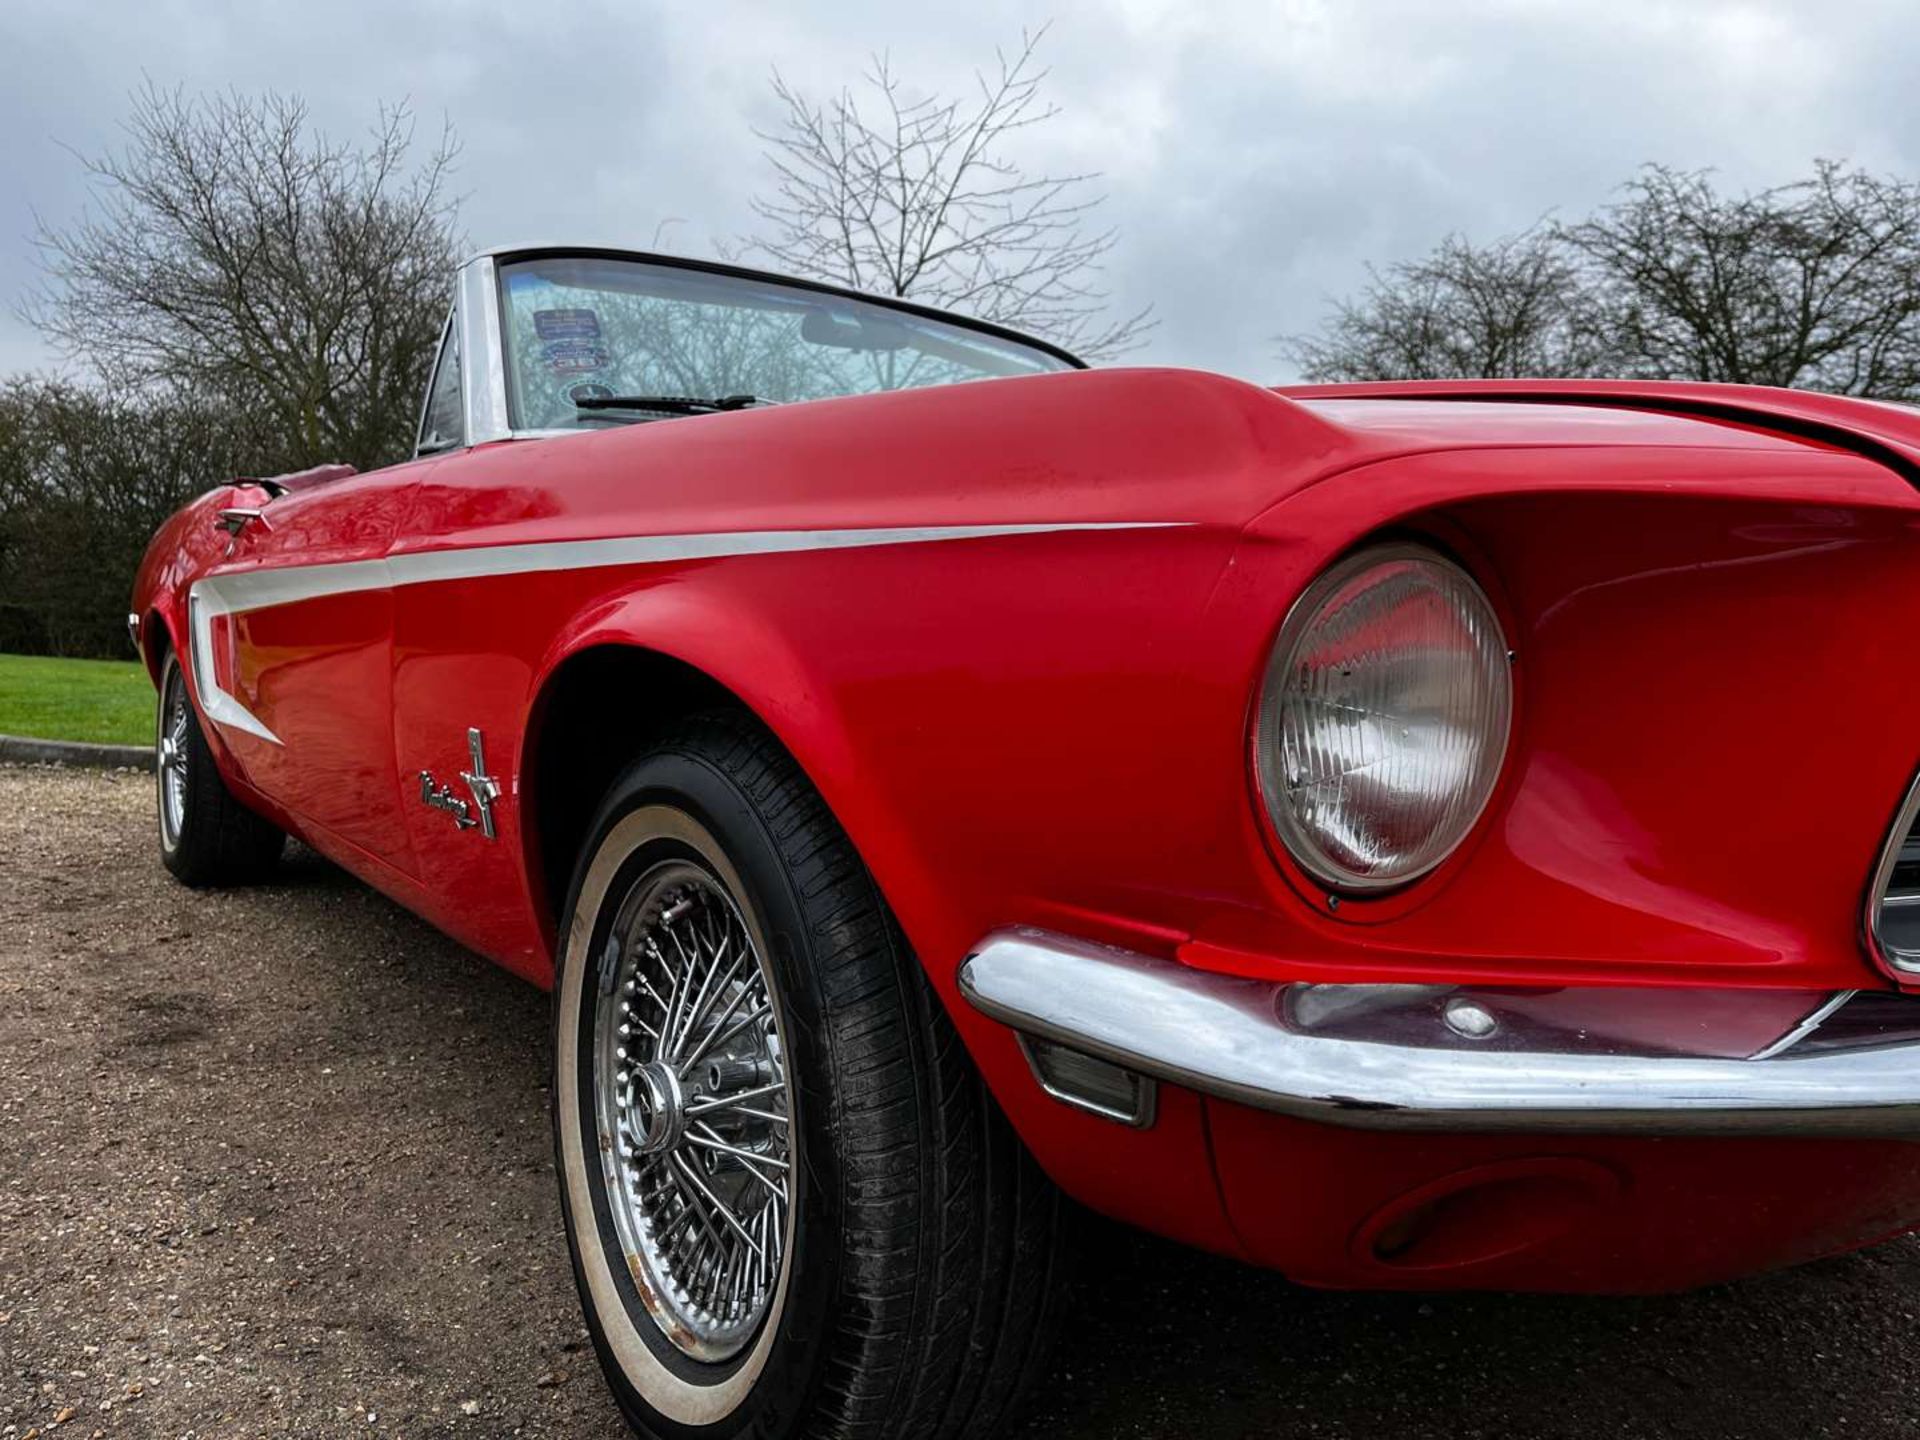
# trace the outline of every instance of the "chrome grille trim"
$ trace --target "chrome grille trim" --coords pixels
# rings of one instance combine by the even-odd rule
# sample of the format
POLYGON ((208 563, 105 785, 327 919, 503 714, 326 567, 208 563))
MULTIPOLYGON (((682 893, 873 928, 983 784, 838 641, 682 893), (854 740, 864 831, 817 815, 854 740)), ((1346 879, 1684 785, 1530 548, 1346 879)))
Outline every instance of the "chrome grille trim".
POLYGON ((1870 948, 1883 967, 1900 977, 1920 976, 1920 775, 1915 776, 1890 828, 1869 887, 1866 930, 1870 948))

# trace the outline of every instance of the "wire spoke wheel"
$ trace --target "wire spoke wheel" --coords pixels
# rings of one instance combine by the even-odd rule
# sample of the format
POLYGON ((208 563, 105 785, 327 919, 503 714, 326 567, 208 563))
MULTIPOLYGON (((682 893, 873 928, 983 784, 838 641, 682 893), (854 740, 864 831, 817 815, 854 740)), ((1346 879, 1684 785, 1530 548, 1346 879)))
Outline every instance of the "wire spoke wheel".
POLYGON ((1004 1434, 1051 1317, 1058 1197, 988 1096, 867 867, 797 763, 752 717, 721 710, 674 721, 612 781, 585 833, 558 927, 552 1087, 556 1172, 582 1314, 614 1399, 640 1436, 759 1440, 806 1435, 860 1435, 875 1440, 988 1440, 1004 1434))
POLYGON ((175 666, 168 670, 160 711, 157 740, 156 770, 161 821, 166 842, 173 845, 178 839, 185 824, 188 788, 189 729, 193 721, 181 670, 175 666))
POLYGON ((728 1360, 752 1340, 776 1292, 791 1242, 791 1091, 780 1025, 765 966, 737 904, 709 869, 677 858, 657 864, 639 876, 620 905, 600 956, 593 1045, 595 1122, 610 1217, 641 1299, 664 1335, 686 1356, 709 1363, 728 1360))

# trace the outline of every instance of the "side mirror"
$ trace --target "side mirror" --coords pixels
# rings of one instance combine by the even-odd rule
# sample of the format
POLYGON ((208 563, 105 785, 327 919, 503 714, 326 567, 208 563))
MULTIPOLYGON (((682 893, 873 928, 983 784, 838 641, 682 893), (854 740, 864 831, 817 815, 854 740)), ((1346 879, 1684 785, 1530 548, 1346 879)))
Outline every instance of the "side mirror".
POLYGON ((250 525, 258 523, 264 528, 268 528, 262 510, 257 508, 230 507, 219 510, 215 523, 216 528, 223 529, 231 536, 236 537, 250 525))

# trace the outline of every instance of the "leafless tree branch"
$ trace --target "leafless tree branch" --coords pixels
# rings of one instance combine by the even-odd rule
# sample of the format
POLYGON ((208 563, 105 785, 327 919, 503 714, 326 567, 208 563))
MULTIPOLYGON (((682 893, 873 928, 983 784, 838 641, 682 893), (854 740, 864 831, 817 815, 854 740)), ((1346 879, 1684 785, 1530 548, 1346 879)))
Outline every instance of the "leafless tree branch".
POLYGON ((366 139, 357 145, 332 142, 314 130, 305 104, 296 97, 230 93, 195 99, 148 85, 135 95, 121 149, 83 161, 99 196, 94 207, 65 229, 42 224, 37 239, 45 277, 21 308, 66 357, 86 362, 117 388, 182 387, 271 415, 303 457, 374 465, 405 455, 458 254, 448 181, 458 148, 449 129, 419 165, 410 165, 416 127, 405 105, 382 109, 366 139))
POLYGON ((1747 194, 1723 195, 1707 174, 1649 165, 1608 205, 1580 223, 1549 225, 1482 247, 1451 236, 1426 258, 1379 271, 1356 299, 1337 303, 1319 334, 1289 339, 1287 349, 1310 379, 1615 375, 1793 386, 1891 399, 1920 400, 1920 185, 1820 160, 1807 180, 1747 194))
POLYGON ((1008 139, 1059 114, 1040 94, 1048 72, 1035 62, 1045 28, 1024 34, 1016 53, 997 52, 995 70, 977 75, 977 93, 966 100, 912 95, 883 54, 873 57, 860 97, 850 89, 816 102, 775 72, 771 87, 785 114, 778 129, 756 132, 766 145, 774 190, 752 203, 765 231, 747 245, 778 269, 875 293, 905 297, 1039 334, 1092 359, 1111 358, 1139 346, 1155 323, 1149 308, 1113 321, 1099 276, 1116 239, 1114 231, 1089 229, 1089 217, 1102 201, 1091 174, 1030 176, 1003 153, 1008 139))
POLYGON ((1417 379, 1575 375, 1590 373, 1602 360, 1596 323, 1572 267, 1549 230, 1538 228, 1482 247, 1451 235, 1428 257, 1377 271, 1358 299, 1339 302, 1318 336, 1291 338, 1287 349, 1308 379, 1319 381, 1391 378, 1417 379))

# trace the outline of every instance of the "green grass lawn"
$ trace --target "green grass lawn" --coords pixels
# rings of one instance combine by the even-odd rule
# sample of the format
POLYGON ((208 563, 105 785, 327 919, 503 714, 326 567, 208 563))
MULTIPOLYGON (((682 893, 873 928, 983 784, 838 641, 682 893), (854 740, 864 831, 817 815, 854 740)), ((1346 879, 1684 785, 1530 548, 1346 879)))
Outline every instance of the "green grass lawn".
POLYGON ((143 666, 136 661, 80 660, 0 654, 0 734, 105 743, 152 745, 156 694, 143 666))

